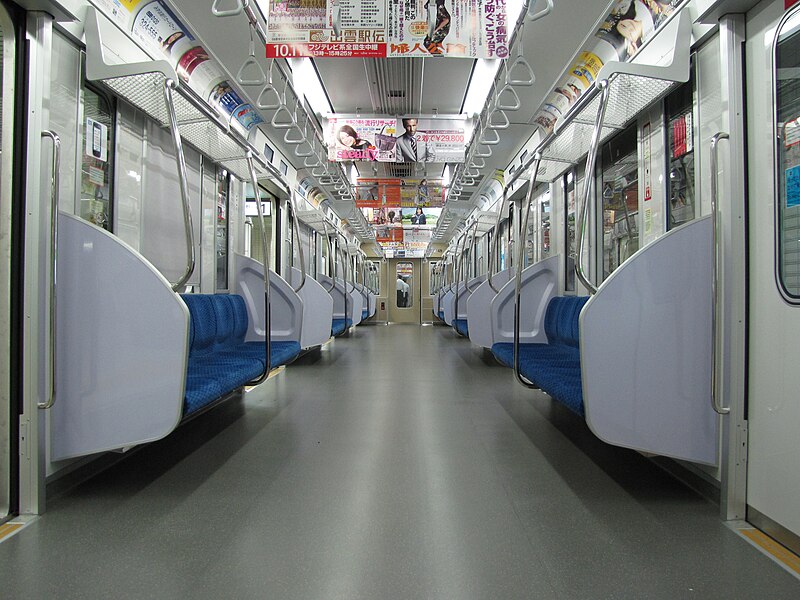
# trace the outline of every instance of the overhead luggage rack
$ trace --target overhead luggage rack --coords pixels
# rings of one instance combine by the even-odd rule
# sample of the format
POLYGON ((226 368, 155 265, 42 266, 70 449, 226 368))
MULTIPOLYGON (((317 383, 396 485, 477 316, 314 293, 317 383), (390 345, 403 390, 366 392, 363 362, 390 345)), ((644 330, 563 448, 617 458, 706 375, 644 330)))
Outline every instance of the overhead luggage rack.
POLYGON ((243 134, 232 127, 233 116, 226 120, 192 89, 183 84, 172 66, 164 60, 147 61, 131 64, 110 64, 105 61, 97 14, 86 18, 87 54, 87 78, 102 84, 115 95, 144 113, 163 127, 168 128, 172 125, 172 113, 183 140, 242 180, 248 180, 250 175, 245 157, 249 151, 262 172, 279 181, 282 186, 288 189, 282 176, 246 138, 243 134), (166 100, 164 91, 170 81, 172 91, 170 103, 166 100))

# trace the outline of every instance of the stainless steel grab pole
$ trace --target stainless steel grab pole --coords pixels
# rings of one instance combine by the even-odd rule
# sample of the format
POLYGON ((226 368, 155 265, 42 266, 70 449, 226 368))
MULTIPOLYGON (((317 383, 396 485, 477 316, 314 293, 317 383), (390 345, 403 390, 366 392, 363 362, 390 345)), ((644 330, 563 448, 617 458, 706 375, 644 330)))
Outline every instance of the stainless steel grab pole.
POLYGON ((61 143, 60 137, 52 131, 43 131, 40 136, 52 139, 53 147, 50 184, 51 188, 50 208, 51 212, 50 235, 50 263, 51 271, 49 307, 50 362, 50 390, 48 399, 44 402, 37 402, 37 408, 44 410, 52 408, 56 400, 57 346, 57 278, 58 256, 58 227, 61 143))
POLYGON ((271 314, 270 281, 270 265, 271 259, 267 239, 266 228, 255 166, 252 153, 248 152, 246 158, 256 201, 258 218, 260 222, 263 263, 265 318, 265 368, 262 375, 247 385, 258 385, 268 378, 271 368, 271 314))
POLYGON ((294 192, 290 192, 288 202, 292 215, 292 219, 294 234, 293 247, 297 246, 299 255, 301 275, 301 280, 297 288, 293 288, 296 293, 300 293, 306 282, 306 268, 303 247, 301 241, 297 212, 294 200, 295 195, 294 192))
POLYGON ((589 279, 583 268, 582 254, 588 219, 588 211, 589 199, 594 181, 594 173, 604 117, 610 93, 609 80, 603 80, 597 83, 597 87, 602 91, 593 135, 588 155, 584 177, 584 184, 583 205, 578 211, 579 221, 577 225, 578 234, 575 262, 575 271, 578 278, 588 290, 590 294, 594 294, 598 289, 589 279))
POLYGON ((711 357, 712 361, 711 378, 711 396, 712 406, 715 412, 721 415, 726 415, 730 413, 730 407, 723 407, 719 399, 719 392, 717 382, 718 360, 717 344, 718 322, 717 308, 719 283, 719 268, 718 263, 720 254, 718 231, 718 145, 721 140, 729 140, 729 134, 720 131, 711 139, 711 191, 712 235, 712 311, 711 315, 712 333, 712 348, 711 357))
POLYGON ((538 389, 538 387, 525 379, 520 372, 520 358, 519 354, 520 348, 521 306, 521 283, 524 261, 525 242, 531 201, 536 180, 541 162, 541 154, 537 153, 525 202, 522 208, 524 214, 520 220, 519 229, 520 233, 517 243, 515 286, 514 319, 513 366, 515 379, 527 388, 538 389))
POLYGON ((181 136, 174 104, 173 91, 178 85, 172 80, 167 78, 164 85, 164 96, 170 123, 170 128, 175 147, 184 221, 187 258, 187 266, 184 273, 172 287, 174 292, 182 289, 193 273, 196 265, 196 260, 191 209, 189 202, 188 180, 185 160, 181 136))

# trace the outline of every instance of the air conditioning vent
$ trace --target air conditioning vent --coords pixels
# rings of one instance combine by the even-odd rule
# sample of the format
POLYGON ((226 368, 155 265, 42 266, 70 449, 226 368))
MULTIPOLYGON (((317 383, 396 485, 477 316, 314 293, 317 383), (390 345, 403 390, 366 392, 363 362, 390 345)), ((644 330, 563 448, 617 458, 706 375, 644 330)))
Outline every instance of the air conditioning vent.
POLYGON ((391 98, 405 98, 406 94, 405 90, 389 90, 387 95, 391 98))

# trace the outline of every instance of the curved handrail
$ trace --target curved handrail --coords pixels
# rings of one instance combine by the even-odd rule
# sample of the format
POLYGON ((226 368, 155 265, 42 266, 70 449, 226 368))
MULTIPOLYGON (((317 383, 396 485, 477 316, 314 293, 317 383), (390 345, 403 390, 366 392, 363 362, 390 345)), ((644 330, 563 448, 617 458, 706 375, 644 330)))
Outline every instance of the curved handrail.
POLYGON ((50 260, 51 272, 49 318, 50 352, 50 391, 49 398, 44 402, 37 402, 37 408, 45 410, 52 408, 56 401, 57 329, 56 323, 57 315, 57 277, 58 255, 58 226, 61 142, 60 138, 54 131, 42 131, 41 136, 50 138, 53 143, 53 152, 51 168, 51 203, 50 246, 51 253, 50 260))
POLYGON ((256 201, 258 220, 259 218, 263 261, 265 317, 265 369, 259 377, 247 384, 250 385, 258 385, 267 379, 271 370, 271 324, 270 271, 270 262, 269 245, 267 241, 266 227, 256 171, 252 152, 248 151, 246 158, 256 201))
POLYGON ((534 164, 528 190, 524 204, 522 208, 523 213, 519 226, 519 237, 517 241, 516 256, 515 296, 514 313, 514 336, 513 349, 514 375, 518 382, 530 389, 539 389, 523 377, 520 371, 519 353, 520 339, 521 305, 521 284, 524 259, 525 243, 531 203, 535 184, 542 158, 541 153, 537 153, 534 164))
POLYGON ((609 80, 602 80, 595 85, 602 90, 593 136, 587 159, 584 178, 584 185, 583 204, 578 213, 579 220, 577 224, 578 234, 575 262, 575 271, 578 278, 592 295, 597 291, 597 287, 590 281, 584 270, 582 262, 584 239, 587 227, 589 198, 594 180, 594 172, 598 151, 603 121, 610 93, 609 80))
MULTIPOLYGON (((476 219, 473 225, 473 234, 472 241, 470 247, 472 255, 471 261, 474 265, 474 255, 476 246, 476 242, 478 226, 478 220, 476 219)), ((469 277, 465 282, 466 287, 470 294, 476 290, 471 289, 469 285, 469 277)), ((476 277, 478 276, 477 271, 474 276, 476 277)))
POLYGON ((292 216, 292 220, 294 232, 293 241, 293 246, 297 245, 300 263, 301 279, 299 284, 296 288, 293 286, 295 293, 299 293, 303 288, 306 282, 306 277, 307 277, 303 247, 300 234, 297 212, 294 200, 295 194, 291 191, 287 204, 289 206, 292 216))
POLYGON ((711 376, 711 400, 713 410, 720 415, 728 415, 732 410, 728 407, 723 407, 720 401, 716 375, 718 368, 717 337, 717 330, 718 326, 717 317, 718 283, 719 272, 718 259, 721 253, 719 248, 718 227, 718 145, 721 140, 729 140, 729 133, 719 132, 711 139, 711 192, 712 234, 713 258, 712 265, 712 311, 711 315, 712 333, 712 348, 711 357, 712 361, 711 376))
POLYGON ((170 79, 166 79, 164 85, 164 97, 170 124, 170 129, 175 147, 180 189, 183 211, 187 256, 187 266, 184 273, 172 287, 174 292, 180 290, 193 274, 196 264, 191 208, 189 202, 188 178, 181 136, 174 104, 173 89, 177 88, 177 83, 170 79))
POLYGON ((348 311, 348 302, 350 291, 348 288, 348 262, 345 257, 347 250, 347 239, 341 232, 337 230, 337 246, 342 262, 342 270, 344 286, 344 309, 345 325, 347 321, 348 311), (338 248, 340 246, 339 241, 340 239, 344 240, 344 249, 338 248))

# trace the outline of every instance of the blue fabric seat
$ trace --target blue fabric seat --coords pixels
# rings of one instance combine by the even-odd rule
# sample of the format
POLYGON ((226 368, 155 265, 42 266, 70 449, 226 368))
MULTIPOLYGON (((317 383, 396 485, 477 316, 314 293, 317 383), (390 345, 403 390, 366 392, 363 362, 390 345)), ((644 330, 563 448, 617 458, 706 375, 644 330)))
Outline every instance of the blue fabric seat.
POLYGON ((454 327, 459 334, 465 337, 469 337, 469 333, 468 322, 466 319, 454 319, 453 324, 454 327))
POLYGON ((362 312, 361 320, 362 322, 368 319, 369 317, 369 311, 365 309, 362 312))
POLYGON ((345 332, 348 328, 352 326, 352 319, 342 319, 334 318, 332 322, 332 327, 331 332, 334 337, 338 336, 345 332))
POLYGON ((438 314, 438 318, 442 321, 446 320, 445 319, 444 315, 444 311, 442 310, 440 310, 438 314))
MULTIPOLYGON (((579 340, 579 315, 589 297, 555 297, 549 302, 545 317, 545 330, 548 340, 548 344, 520 344, 519 356, 520 373, 529 381, 582 417, 585 416, 582 393, 579 340)), ((497 360, 506 366, 513 367, 513 343, 499 343, 492 346, 492 351, 497 360)))
MULTIPOLYGON (((244 342, 248 327, 247 311, 243 298, 237 295, 211 295, 189 294, 182 297, 190 312, 190 334, 189 355, 183 415, 187 416, 261 376, 265 367, 265 357, 264 342, 244 342)), ((299 342, 271 342, 271 367, 275 368, 290 361, 300 353, 299 342)))

